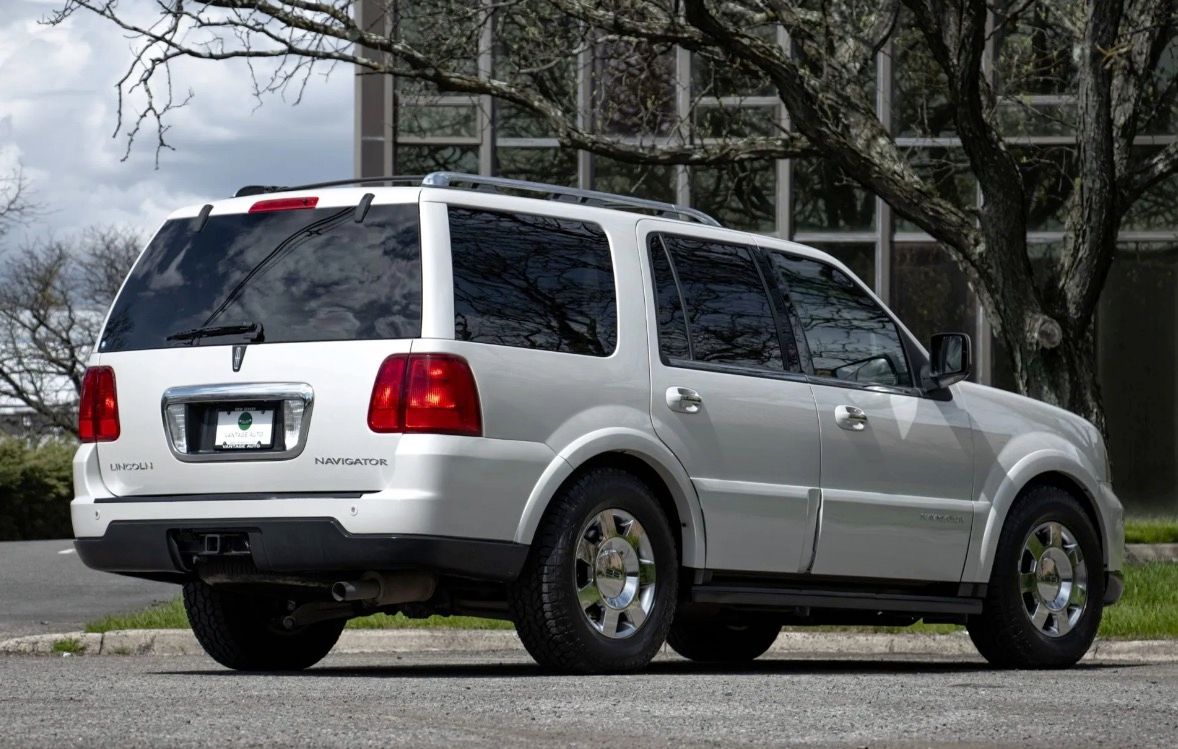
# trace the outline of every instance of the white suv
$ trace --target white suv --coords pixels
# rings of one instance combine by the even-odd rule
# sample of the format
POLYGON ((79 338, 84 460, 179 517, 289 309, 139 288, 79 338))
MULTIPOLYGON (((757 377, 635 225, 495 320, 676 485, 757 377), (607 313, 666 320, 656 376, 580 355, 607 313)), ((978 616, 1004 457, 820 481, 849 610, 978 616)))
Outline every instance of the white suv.
POLYGON ((93 568, 181 584, 193 629, 210 656, 233 669, 305 668, 329 653, 347 619, 377 611, 488 616, 512 620, 529 652, 545 667, 580 673, 644 668, 664 642, 691 660, 742 661, 764 653, 783 625, 961 622, 992 664, 1021 667, 1069 666, 1087 652, 1106 606, 1121 596, 1122 508, 1111 489, 1102 435, 1091 424, 1058 408, 968 382, 970 340, 957 332, 933 337, 931 357, 863 283, 830 255, 794 243, 722 228, 704 214, 666 204, 508 180, 439 173, 422 178, 330 183, 299 188, 245 188, 234 198, 174 212, 139 258, 110 312, 84 380, 72 515, 79 556, 93 568))

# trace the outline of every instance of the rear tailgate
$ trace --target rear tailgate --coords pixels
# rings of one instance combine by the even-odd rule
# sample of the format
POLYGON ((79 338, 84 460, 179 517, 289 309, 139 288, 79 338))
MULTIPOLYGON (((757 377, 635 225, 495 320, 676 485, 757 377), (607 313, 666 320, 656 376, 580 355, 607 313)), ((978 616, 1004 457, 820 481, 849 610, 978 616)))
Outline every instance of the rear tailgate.
POLYGON ((98 347, 97 363, 114 369, 121 431, 116 440, 96 444, 102 480, 113 494, 122 496, 249 493, 378 491, 389 483, 399 435, 373 433, 366 424, 369 400, 380 363, 391 354, 408 352, 422 325, 422 271, 418 191, 392 187, 376 198, 359 190, 325 191, 323 195, 245 198, 218 203, 207 217, 177 217, 166 222, 135 266, 113 306, 98 347))
POLYGON ((238 373, 232 370, 232 346, 204 346, 192 348, 122 352, 101 356, 101 364, 114 367, 122 430, 118 441, 97 443, 101 474, 106 487, 116 496, 202 493, 355 492, 377 491, 391 482, 398 434, 377 434, 366 428, 367 408, 375 374, 385 356, 409 351, 411 340, 270 344, 249 346, 238 373), (255 385, 308 386, 313 396, 309 416, 304 418, 305 441, 299 455, 283 459, 266 459, 262 453, 215 452, 211 460, 187 462, 172 451, 162 401, 168 389, 194 386, 224 385, 227 397, 218 404, 234 409, 233 393, 252 393, 255 385))

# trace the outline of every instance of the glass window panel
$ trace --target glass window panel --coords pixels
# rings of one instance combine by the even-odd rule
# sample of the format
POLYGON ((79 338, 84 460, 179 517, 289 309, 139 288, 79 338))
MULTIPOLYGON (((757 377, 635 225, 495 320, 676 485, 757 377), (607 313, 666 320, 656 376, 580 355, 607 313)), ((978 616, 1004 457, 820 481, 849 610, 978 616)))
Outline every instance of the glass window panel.
POLYGON ((664 234, 664 240, 677 273, 687 311, 687 321, 694 361, 782 371, 783 367, 780 339, 772 307, 759 272, 749 248, 664 234))
POLYGON ((809 245, 817 249, 827 252, 848 266, 857 278, 870 288, 874 288, 875 262, 875 245, 871 243, 816 242, 809 245))
MULTIPOLYGON (((542 91, 566 112, 576 111, 577 82, 577 56, 575 52, 581 42, 576 22, 570 15, 554 9, 550 3, 532 0, 497 6, 493 39, 493 78, 520 83, 526 88, 542 91)), ((544 118, 508 102, 495 102, 495 117, 499 137, 550 137, 556 134, 544 118)))
POLYGON ((893 95, 892 110, 893 129, 899 136, 955 136, 955 125, 953 111, 947 96, 948 85, 946 77, 929 50, 922 31, 918 27, 907 8, 902 8, 892 44, 893 95))
POLYGON ((1075 134, 1076 106, 1074 100, 1052 103, 1030 102, 1022 98, 1007 97, 999 101, 996 112, 998 131, 1007 138, 1019 136, 1048 135, 1071 135, 1075 134))
POLYGON ((1043 95, 1073 93, 1076 79, 1076 65, 1073 54, 1075 40, 1067 22, 1060 18, 1060 14, 1069 14, 1071 2, 1055 3, 1025 3, 1020 0, 1003 0, 999 4, 1006 11, 1019 8, 1019 12, 1001 25, 996 35, 996 75, 999 92, 1003 95, 1034 94, 1043 95))
POLYGON ((1025 146, 1010 147, 1021 172, 1025 190, 1029 198, 1027 209, 1028 215, 1028 231, 1058 230, 1063 228, 1066 218, 1067 203, 1073 188, 1076 173, 1075 148, 1068 146, 1043 147, 1025 146))
POLYGON ((613 135, 638 136, 663 135, 669 133, 677 120, 675 109, 675 64, 673 47, 669 45, 655 45, 623 39, 611 39, 600 43, 595 48, 592 84, 593 94, 593 114, 599 130, 613 135))
POLYGON ((1163 51, 1153 72, 1153 82, 1147 86, 1140 108, 1140 133, 1152 135, 1172 134, 1178 132, 1178 53, 1178 35, 1172 35, 1163 51))
MULTIPOLYGON (((714 53, 697 53, 692 55, 692 75, 691 79, 693 95, 699 98, 730 96, 768 95, 773 93, 772 83, 764 73, 744 65, 735 58, 720 58, 718 51, 714 53)), ((774 42, 776 38, 776 26, 763 26, 752 31, 759 37, 769 42, 774 42)))
POLYGON ((1115 491, 1130 512, 1178 514, 1178 324, 1178 245, 1171 243, 1121 245, 1111 267, 1098 311, 1098 373, 1107 416, 1108 445, 1115 491))
POLYGON ((976 335, 976 299, 963 273, 944 248, 935 243, 895 244, 892 254, 890 307, 920 342, 927 346, 932 334, 940 332, 964 332, 973 339, 976 335))
POLYGON ((769 161, 737 162, 725 166, 692 168, 689 173, 692 206, 709 214, 728 227, 771 233, 776 227, 776 163, 769 161))
MULTIPOLYGON (((1171 176, 1153 187, 1138 199, 1126 212, 1121 225, 1121 230, 1178 230, 1178 176, 1171 176)), ((1155 147, 1134 149, 1134 158, 1139 159, 1147 159, 1159 150, 1155 147)))
POLYGON ((398 134, 402 136, 440 137, 478 137, 478 109, 472 105, 454 105, 419 104, 415 105, 402 105, 398 110, 398 134))
POLYGON ((770 252, 771 264, 788 297, 801 325, 815 375, 853 382, 894 386, 911 386, 912 380, 897 326, 881 307, 852 279, 831 265, 778 252, 770 252))
MULTIPOLYGON (((938 195, 964 210, 971 211, 977 208, 977 187, 967 158, 962 150, 957 148, 912 148, 906 154, 910 166, 925 180, 930 184, 938 195)), ((920 227, 896 213, 896 231, 923 231, 920 227)))
POLYGON ((651 235, 649 241, 649 251, 651 259, 656 301, 656 311, 659 336, 659 351, 663 361, 668 362, 672 360, 689 360, 691 355, 682 301, 666 251, 659 235, 651 235))
POLYGON ((574 187, 577 183, 577 167, 576 150, 560 148, 528 148, 498 147, 495 152, 498 176, 574 187))
POLYGON ((699 138, 726 138, 778 135, 783 131, 778 122, 776 106, 753 105, 727 106, 713 105, 709 106, 701 105, 696 107, 693 113, 694 135, 699 138))
POLYGON ((817 158, 795 159, 793 165, 794 196, 793 215, 795 231, 840 231, 873 229, 875 223, 875 200, 873 196, 850 179, 830 160, 817 158))
POLYGON ((478 147, 463 145, 405 145, 397 144, 394 163, 396 172, 400 174, 424 174, 434 171, 456 171, 470 173, 478 173, 478 147))
POLYGON ((595 224, 549 217, 450 207, 449 212, 454 285, 455 335, 458 340, 607 357, 615 348, 617 326, 615 292, 610 247, 603 231, 595 224))
POLYGON ((608 192, 667 202, 675 203, 675 171, 673 167, 640 165, 615 160, 599 156, 593 156, 593 189, 608 192))

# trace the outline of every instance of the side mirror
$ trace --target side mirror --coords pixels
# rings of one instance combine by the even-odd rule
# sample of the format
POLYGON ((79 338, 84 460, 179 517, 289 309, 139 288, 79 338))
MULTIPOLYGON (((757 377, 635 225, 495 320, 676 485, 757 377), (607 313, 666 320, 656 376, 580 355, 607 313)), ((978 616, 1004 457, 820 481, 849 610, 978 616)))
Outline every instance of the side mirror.
POLYGON ((971 372, 971 343, 968 335, 961 333, 939 333, 932 336, 930 344, 930 358, 929 379, 933 389, 941 389, 966 379, 971 372))

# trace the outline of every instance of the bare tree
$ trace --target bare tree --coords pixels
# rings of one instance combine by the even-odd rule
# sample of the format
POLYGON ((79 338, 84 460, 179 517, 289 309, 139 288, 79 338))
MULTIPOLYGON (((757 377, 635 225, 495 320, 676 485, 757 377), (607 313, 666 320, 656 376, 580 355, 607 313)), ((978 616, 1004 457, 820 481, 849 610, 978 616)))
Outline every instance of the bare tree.
POLYGON ((501 110, 569 146, 635 164, 725 165, 816 154, 845 178, 883 198, 902 217, 937 240, 963 270, 1011 358, 1020 391, 1070 409, 1105 426, 1095 371, 1094 312, 1109 269, 1122 219, 1149 191, 1178 170, 1178 143, 1152 149, 1137 148, 1135 138, 1172 114, 1176 84, 1173 67, 1159 64, 1175 32, 1175 0, 652 0, 370 1, 361 14, 350 0, 161 0, 153 14, 133 14, 110 0, 65 0, 52 24, 81 11, 96 13, 140 40, 119 90, 133 117, 124 127, 131 140, 154 121, 163 148, 166 112, 188 99, 173 95, 169 64, 180 58, 264 62, 255 78, 257 94, 298 92, 318 67, 347 63, 374 75, 396 75, 407 90, 454 92, 492 96, 501 110), (1052 115, 1076 140, 1064 181, 1073 184, 1063 204, 1066 237, 1059 255, 1035 261, 1028 252, 1027 229, 1041 192, 1033 166, 1054 163, 1050 154, 1007 141, 999 122, 1002 108, 1019 102, 993 89, 985 53, 987 38, 1033 18, 1037 25, 1026 58, 1025 78, 1061 77, 1075 98, 1075 110, 1052 115), (955 199, 938 169, 915 163, 897 143, 890 122, 880 122, 874 102, 874 61, 878 52, 896 47, 900 27, 912 32, 903 41, 929 73, 912 92, 930 127, 950 129, 961 142, 965 165, 980 187, 982 205, 955 199), (677 120, 670 103, 677 92, 668 72, 676 48, 688 50, 709 70, 690 90, 693 121, 705 99, 714 98, 705 135, 677 120), (777 96, 789 114, 791 127, 743 121, 740 106, 711 88, 723 79, 724 86, 777 96), (572 75, 581 63, 592 68, 595 117, 578 117, 572 75), (478 36, 493 23, 501 49, 494 70, 478 63, 478 36), (781 26, 790 36, 788 49, 772 33, 781 26))
POLYGON ((4 236, 13 226, 23 223, 35 215, 38 208, 29 200, 28 185, 21 168, 17 166, 4 176, 0 176, 0 237, 4 236))
POLYGON ((142 238, 134 232, 114 228, 88 229, 77 242, 41 241, 11 255, 0 271, 0 397, 20 402, 34 411, 44 424, 71 434, 78 433, 74 408, 78 398, 87 358, 97 338, 104 315, 142 246, 142 238))

